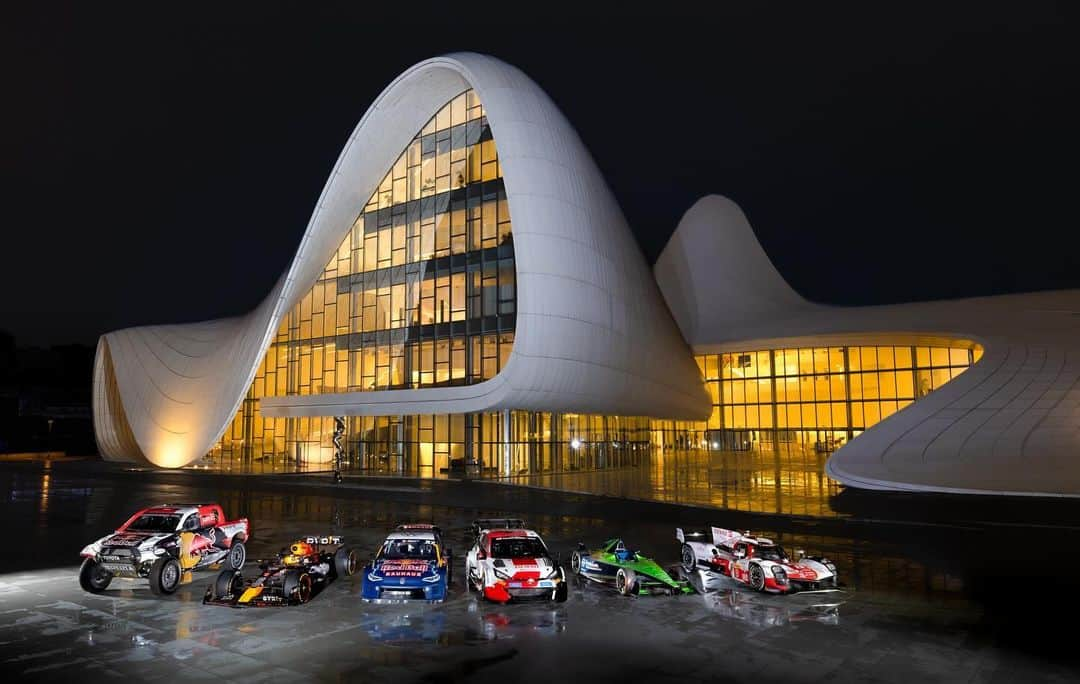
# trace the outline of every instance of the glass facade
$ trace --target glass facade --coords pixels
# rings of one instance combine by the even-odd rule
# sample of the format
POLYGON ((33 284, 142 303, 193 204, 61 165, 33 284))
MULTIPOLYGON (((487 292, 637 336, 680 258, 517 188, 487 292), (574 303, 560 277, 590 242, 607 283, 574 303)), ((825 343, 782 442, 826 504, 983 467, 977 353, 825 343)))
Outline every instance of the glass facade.
POLYGON ((714 407, 707 423, 682 423, 662 422, 659 440, 680 448, 740 451, 780 444, 797 444, 828 454, 877 423, 955 378, 983 355, 981 346, 961 341, 954 347, 910 346, 850 346, 774 349, 702 355, 696 357, 714 407))
MULTIPOLYGON (((233 421, 203 463, 218 468, 273 472, 331 468, 335 454, 333 417, 270 418, 262 415, 259 402, 266 397, 468 385, 494 377, 507 362, 514 342, 517 296, 512 222, 494 138, 477 95, 469 89, 445 104, 406 146, 361 211, 314 286, 283 320, 233 421)), ((865 346, 762 350, 697 356, 714 407, 710 420, 696 424, 643 418, 515 411, 449 415, 415 415, 347 418, 343 438, 346 468, 366 473, 434 477, 457 473, 483 477, 505 477, 541 473, 570 473, 649 464, 663 472, 664 458, 650 459, 652 453, 674 450, 744 451, 771 445, 798 459, 803 450, 825 454, 963 371, 982 353, 974 344, 957 347, 865 346)), ((803 469, 812 480, 820 470, 808 461, 803 469)))

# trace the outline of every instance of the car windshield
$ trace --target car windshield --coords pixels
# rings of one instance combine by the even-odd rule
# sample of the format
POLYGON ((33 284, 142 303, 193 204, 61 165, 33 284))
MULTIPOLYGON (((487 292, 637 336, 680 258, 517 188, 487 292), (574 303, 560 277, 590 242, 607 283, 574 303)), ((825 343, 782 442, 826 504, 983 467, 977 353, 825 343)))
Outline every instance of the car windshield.
POLYGON ((765 560, 777 562, 785 561, 787 555, 782 547, 769 545, 763 546, 757 546, 754 553, 755 557, 765 560))
POLYGON ((139 517, 128 525, 126 530, 131 531, 160 532, 172 532, 176 530, 180 519, 179 516, 158 514, 144 514, 139 517))
POLYGON ((384 559, 413 559, 436 560, 437 556, 435 544, 431 540, 408 539, 392 539, 386 541, 378 557, 384 559))
POLYGON ((501 539, 493 539, 491 543, 491 557, 496 558, 539 558, 547 556, 546 550, 540 540, 535 538, 505 538, 501 539))

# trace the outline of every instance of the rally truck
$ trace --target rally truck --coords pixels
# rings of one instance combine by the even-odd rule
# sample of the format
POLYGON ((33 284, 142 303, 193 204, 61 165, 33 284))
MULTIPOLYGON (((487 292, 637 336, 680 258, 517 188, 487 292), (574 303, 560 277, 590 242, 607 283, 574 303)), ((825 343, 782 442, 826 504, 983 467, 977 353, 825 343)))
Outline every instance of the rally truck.
POLYGON ((137 580, 146 579, 152 592, 158 595, 173 594, 181 584, 191 581, 191 571, 222 565, 232 570, 240 570, 246 559, 245 542, 250 538, 250 524, 246 518, 228 521, 220 504, 165 504, 139 510, 114 532, 84 547, 80 555, 83 559, 79 574, 80 586, 89 593, 102 593, 114 578, 137 580))

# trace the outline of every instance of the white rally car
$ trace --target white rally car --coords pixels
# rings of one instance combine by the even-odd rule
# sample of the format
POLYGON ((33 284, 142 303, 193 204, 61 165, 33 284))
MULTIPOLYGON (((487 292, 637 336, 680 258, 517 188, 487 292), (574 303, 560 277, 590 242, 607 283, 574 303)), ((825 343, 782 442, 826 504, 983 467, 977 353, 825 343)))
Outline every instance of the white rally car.
POLYGON ((802 590, 829 589, 837 586, 836 567, 826 558, 802 556, 792 561, 783 548, 771 540, 720 528, 711 527, 712 541, 707 541, 704 534, 685 534, 681 528, 676 528, 676 537, 681 544, 681 563, 683 570, 689 573, 700 570, 728 577, 760 592, 785 593, 802 590))
POLYGON ((475 541, 466 558, 466 578, 468 589, 480 592, 485 599, 500 603, 529 598, 562 602, 568 598, 568 587, 563 569, 551 555, 539 534, 525 527, 524 522, 519 520, 479 520, 474 523, 475 541))

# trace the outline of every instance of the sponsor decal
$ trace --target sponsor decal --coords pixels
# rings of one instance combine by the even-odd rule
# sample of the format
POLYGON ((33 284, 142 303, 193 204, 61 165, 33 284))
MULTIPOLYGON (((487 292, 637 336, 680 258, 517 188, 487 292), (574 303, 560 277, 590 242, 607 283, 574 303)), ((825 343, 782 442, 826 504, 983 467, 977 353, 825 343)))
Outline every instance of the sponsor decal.
POLYGON ((390 560, 382 562, 378 570, 380 574, 386 577, 414 577, 419 578, 424 576, 429 571, 429 565, 427 561, 419 560, 404 559, 402 560, 390 560))

